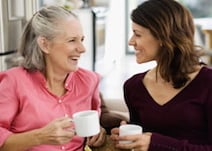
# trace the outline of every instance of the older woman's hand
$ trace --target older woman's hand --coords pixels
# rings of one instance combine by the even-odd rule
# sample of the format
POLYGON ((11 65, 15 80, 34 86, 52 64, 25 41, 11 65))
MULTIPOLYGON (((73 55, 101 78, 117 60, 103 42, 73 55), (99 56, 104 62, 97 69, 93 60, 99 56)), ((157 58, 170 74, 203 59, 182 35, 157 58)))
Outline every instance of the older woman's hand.
POLYGON ((36 130, 37 136, 35 139, 38 143, 39 145, 42 144, 50 144, 54 145, 63 144, 70 142, 73 137, 75 134, 74 130, 71 128, 72 124, 70 121, 70 118, 66 117, 61 117, 54 120, 45 126, 41 128, 36 130))
POLYGON ((105 129, 101 127, 100 129, 100 133, 94 136, 90 137, 87 138, 87 140, 86 144, 93 147, 99 147, 105 143, 106 137, 106 130, 105 129))

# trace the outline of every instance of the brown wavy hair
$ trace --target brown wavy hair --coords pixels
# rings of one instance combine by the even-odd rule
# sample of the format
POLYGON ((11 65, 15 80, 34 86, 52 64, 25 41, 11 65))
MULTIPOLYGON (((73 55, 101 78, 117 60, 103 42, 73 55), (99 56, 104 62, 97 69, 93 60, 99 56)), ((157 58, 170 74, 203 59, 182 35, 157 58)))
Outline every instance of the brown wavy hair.
POLYGON ((131 17, 132 21, 150 30, 154 37, 155 37, 160 41, 162 46, 158 52, 157 59, 157 73, 159 72, 162 78, 169 82, 171 81, 174 88, 180 88, 184 86, 187 82, 189 78, 188 74, 195 71, 195 65, 199 64, 199 54, 197 50, 197 46, 194 45, 194 35, 195 27, 193 22, 193 18, 190 12, 183 6, 177 2, 173 0, 148 0, 141 4, 135 9, 132 12, 131 17))

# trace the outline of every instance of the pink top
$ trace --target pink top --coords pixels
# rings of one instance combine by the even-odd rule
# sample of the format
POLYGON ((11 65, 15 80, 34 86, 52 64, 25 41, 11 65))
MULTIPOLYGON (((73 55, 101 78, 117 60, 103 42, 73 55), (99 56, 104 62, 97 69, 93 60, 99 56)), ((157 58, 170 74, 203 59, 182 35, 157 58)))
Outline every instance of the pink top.
MULTIPOLYGON (((47 89, 45 77, 39 72, 29 72, 21 67, 16 67, 0 73, 0 141, 0 147, 11 133, 19 133, 42 127, 54 119, 60 117, 64 116, 66 114, 71 117, 73 113, 78 111, 91 109, 100 111, 100 102, 98 86, 99 80, 99 75, 91 71, 80 68, 75 72, 69 74, 65 83, 65 87, 67 90, 66 94, 60 97, 53 94, 47 89)), ((63 145, 44 145, 33 147, 28 151, 56 151, 63 150, 70 151, 83 150, 83 146, 84 138, 74 136, 70 143, 63 145)))

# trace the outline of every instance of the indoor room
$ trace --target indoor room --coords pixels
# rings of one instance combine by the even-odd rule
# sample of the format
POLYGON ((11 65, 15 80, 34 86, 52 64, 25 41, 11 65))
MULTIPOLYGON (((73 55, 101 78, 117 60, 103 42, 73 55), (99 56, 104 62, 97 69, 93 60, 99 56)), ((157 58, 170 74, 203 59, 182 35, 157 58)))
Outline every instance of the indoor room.
MULTIPOLYGON (((144 63, 138 64, 136 60, 136 51, 132 45, 129 45, 129 40, 133 34, 132 27, 132 22, 130 18, 131 12, 140 4, 141 4, 147 0, 0 0, 0 71, 5 71, 13 67, 18 66, 21 59, 17 53, 17 49, 20 43, 21 35, 25 26, 36 13, 45 6, 56 5, 62 6, 76 14, 81 23, 85 37, 83 43, 86 50, 80 57, 80 59, 78 63, 79 67, 96 72, 101 78, 98 87, 100 91, 102 100, 107 108, 108 112, 124 118, 129 119, 129 114, 127 106, 124 99, 123 86, 126 80, 130 78, 135 74, 147 71, 153 68, 157 65, 156 61, 149 61, 144 63)), ((210 66, 212 65, 212 0, 176 0, 190 11, 193 17, 195 26, 194 44, 203 48, 199 61, 210 66)), ((77 60, 77 57, 72 60, 77 60)), ((59 98, 59 103, 62 103, 59 98)))

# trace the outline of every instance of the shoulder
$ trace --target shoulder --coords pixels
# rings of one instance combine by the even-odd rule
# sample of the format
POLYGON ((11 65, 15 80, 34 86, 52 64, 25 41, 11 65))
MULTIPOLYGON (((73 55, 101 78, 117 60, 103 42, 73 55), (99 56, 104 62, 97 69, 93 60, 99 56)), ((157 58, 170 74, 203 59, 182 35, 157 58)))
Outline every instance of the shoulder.
POLYGON ((2 86, 3 87, 7 87, 7 86, 11 87, 11 86, 15 87, 19 85, 21 83, 23 83, 23 80, 26 80, 28 76, 28 74, 27 70, 26 70, 22 67, 15 67, 11 68, 7 70, 0 72, 0 83, 2 86))
POLYGON ((203 79, 209 80, 212 81, 212 67, 209 67, 205 66, 203 67, 202 67, 199 73, 200 77, 203 79))
POLYGON ((19 79, 23 77, 25 75, 26 75, 27 72, 24 68, 20 67, 15 67, 11 68, 7 70, 0 72, 0 80, 2 80, 2 79, 7 77, 10 78, 14 79, 18 78, 19 79))
POLYGON ((212 90, 212 87, 210 83, 212 83, 212 68, 210 67, 205 66, 201 68, 199 72, 194 78, 193 80, 196 85, 199 85, 196 87, 200 88, 201 87, 203 89, 211 88, 212 90))
POLYGON ((145 72, 136 74, 132 76, 128 79, 125 81, 124 86, 125 87, 134 87, 135 85, 139 83, 140 80, 141 82, 148 71, 145 72))

